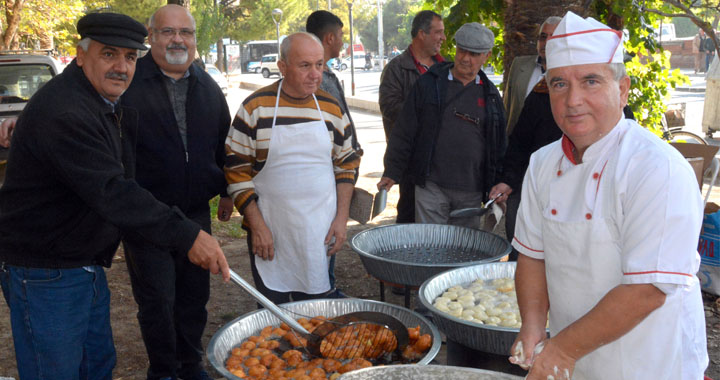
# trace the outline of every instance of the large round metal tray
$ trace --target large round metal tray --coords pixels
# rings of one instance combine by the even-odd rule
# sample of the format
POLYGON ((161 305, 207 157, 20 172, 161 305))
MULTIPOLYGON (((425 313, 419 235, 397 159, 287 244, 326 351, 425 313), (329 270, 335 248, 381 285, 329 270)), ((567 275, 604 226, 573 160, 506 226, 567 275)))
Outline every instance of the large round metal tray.
POLYGON ((516 266, 516 262, 500 262, 483 264, 450 270, 435 276, 425 281, 419 289, 418 296, 421 302, 433 314, 433 321, 442 332, 446 334, 448 338, 465 346, 479 351, 509 356, 511 347, 519 331, 519 328, 513 328, 483 325, 463 320, 440 311, 432 305, 434 299, 443 293, 449 288, 456 285, 466 285, 480 278, 487 280, 510 277, 514 278, 516 266))
POLYGON ((430 277, 450 269, 499 260, 510 253, 512 247, 506 240, 492 233, 470 228, 448 225, 426 224, 397 224, 372 228, 359 233, 351 239, 350 245, 355 252, 359 254, 367 272, 374 277, 387 282, 410 286, 419 286, 430 277))
POLYGON ((448 379, 457 380, 521 380, 522 377, 502 373, 479 369, 449 366, 429 365, 396 365, 398 366, 376 367, 363 369, 347 373, 339 377, 339 380, 444 380, 448 379))
MULTIPOLYGON (((426 364, 433 360, 440 350, 441 344, 441 336, 437 328, 421 315, 405 308, 399 306, 377 301, 357 299, 320 299, 288 303, 280 306, 297 314, 297 318, 304 316, 320 316, 333 317, 357 311, 376 311, 385 313, 395 317, 407 327, 415 327, 419 325, 421 334, 431 334, 433 341, 432 345, 424 357, 417 364, 426 364)), ((224 364, 231 350, 252 335, 257 335, 261 329, 268 325, 279 326, 281 321, 266 310, 258 310, 246 314, 230 322, 218 330, 210 340, 207 350, 207 357, 214 368, 226 378, 231 380, 239 378, 229 373, 225 368, 224 364)))

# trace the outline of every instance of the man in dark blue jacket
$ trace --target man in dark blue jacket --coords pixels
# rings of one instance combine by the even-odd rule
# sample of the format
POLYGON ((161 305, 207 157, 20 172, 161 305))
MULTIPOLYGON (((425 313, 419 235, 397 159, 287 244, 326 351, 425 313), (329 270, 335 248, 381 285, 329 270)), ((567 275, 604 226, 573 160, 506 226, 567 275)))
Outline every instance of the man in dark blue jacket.
POLYGON ((449 213, 455 209, 480 206, 500 172, 506 142, 504 110, 498 90, 481 69, 488 58, 494 43, 494 35, 489 29, 477 23, 471 23, 461 26, 455 35, 456 47, 456 62, 437 64, 419 78, 404 106, 402 114, 391 133, 384 160, 385 171, 377 187, 389 189, 407 172, 415 185, 415 209, 416 221, 422 223, 452 224, 478 228, 481 223, 477 217, 450 218, 449 213))
MULTIPOLYGON (((210 76, 192 62, 195 56, 195 21, 186 9, 176 5, 169 5, 159 9, 150 20, 149 41, 152 49, 146 56, 138 60, 135 78, 123 98, 127 105, 138 110, 136 179, 140 185, 165 204, 178 207, 190 219, 196 222, 207 232, 211 232, 210 214, 208 201, 219 194, 225 196, 226 183, 223 172, 224 160, 224 143, 230 123, 230 115, 226 101, 220 89, 210 76)), ((124 239, 127 263, 135 299, 139 307, 138 318, 149 359, 148 379, 172 378, 191 379, 208 378, 202 366, 202 348, 201 339, 207 320, 206 304, 209 298, 209 273, 193 265, 174 250, 158 246, 137 234, 127 234, 124 239)), ((229 198, 222 198, 217 216, 222 220, 228 220, 233 206, 229 198)))

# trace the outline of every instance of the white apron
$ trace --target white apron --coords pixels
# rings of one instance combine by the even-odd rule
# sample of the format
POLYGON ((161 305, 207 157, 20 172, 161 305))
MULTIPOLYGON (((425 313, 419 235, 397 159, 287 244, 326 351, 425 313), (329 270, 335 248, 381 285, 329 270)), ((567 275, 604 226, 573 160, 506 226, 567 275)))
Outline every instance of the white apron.
POLYGON ((336 186, 331 156, 332 146, 321 110, 313 93, 313 97, 320 117, 320 121, 283 125, 276 125, 282 80, 278 87, 268 156, 263 169, 252 179, 258 196, 258 206, 267 225, 272 233, 275 255, 273 261, 255 260, 257 269, 265 285, 270 289, 281 292, 297 291, 312 294, 324 293, 330 290, 328 267, 327 247, 324 241, 336 213, 336 186))
MULTIPOLYGON (((564 222, 550 219, 553 205, 567 203, 563 198, 568 196, 567 183, 584 183, 587 179, 583 170, 565 170, 562 174, 564 181, 554 181, 542 196, 549 200, 544 216, 542 232, 544 243, 546 275, 550 305, 549 320, 551 336, 556 334, 592 309, 604 295, 622 282, 623 271, 621 265, 620 233, 611 217, 617 209, 613 180, 618 147, 607 156, 606 167, 603 171, 594 204, 588 204, 591 215, 580 221, 564 222)), ((664 305, 652 313, 641 323, 621 338, 603 346, 578 361, 573 376, 573 380, 615 380, 660 379, 675 380, 684 379, 682 361, 682 337, 684 332, 678 326, 666 322, 674 320, 683 307, 682 302, 702 308, 702 302, 696 285, 687 290, 692 296, 669 295, 664 305)))

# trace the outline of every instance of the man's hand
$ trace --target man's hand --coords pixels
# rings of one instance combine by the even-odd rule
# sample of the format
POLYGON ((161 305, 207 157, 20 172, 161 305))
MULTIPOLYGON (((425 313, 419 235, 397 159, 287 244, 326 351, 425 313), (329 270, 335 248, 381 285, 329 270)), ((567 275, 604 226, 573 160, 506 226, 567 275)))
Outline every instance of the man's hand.
POLYGON ((576 360, 558 346, 553 339, 549 339, 544 342, 544 346, 540 352, 535 353, 529 373, 526 378, 528 380, 544 380, 552 378, 556 380, 571 380, 576 360))
POLYGON ((221 197, 218 204, 217 215, 217 219, 224 222, 229 221, 233 211, 233 202, 231 197, 221 197))
POLYGON ((495 199, 497 196, 496 203, 505 203, 509 196, 513 191, 510 186, 506 184, 501 182, 492 187, 489 193, 489 199, 495 199), (502 194, 502 195, 498 197, 498 194, 502 194))
POLYGON ((510 363, 515 364, 526 370, 530 368, 534 359, 534 350, 537 345, 546 338, 545 328, 535 328, 523 325, 511 348, 511 355, 509 359, 510 363))
POLYGON ((229 268, 225 256, 216 239, 201 229, 188 254, 188 258, 192 263, 210 271, 213 274, 221 273, 225 282, 230 281, 229 268))
POLYGON ((9 148, 13 131, 18 118, 9 118, 4 120, 0 125, 0 146, 7 148, 9 148))
POLYGON ((389 192, 392 187, 396 182, 390 178, 388 177, 382 177, 380 181, 378 182, 377 186, 378 190, 380 190, 384 189, 389 192))
POLYGON ((272 233, 265 223, 261 213, 255 201, 251 201, 245 208, 245 217, 247 219, 250 226, 252 239, 251 239, 253 251, 252 253, 264 260, 273 260, 274 256, 274 247, 272 233))
POLYGON ((331 224, 330 228, 324 242, 326 245, 332 243, 331 247, 327 254, 329 256, 333 255, 339 251, 342 247, 346 240, 347 236, 347 218, 340 218, 336 217, 331 224))

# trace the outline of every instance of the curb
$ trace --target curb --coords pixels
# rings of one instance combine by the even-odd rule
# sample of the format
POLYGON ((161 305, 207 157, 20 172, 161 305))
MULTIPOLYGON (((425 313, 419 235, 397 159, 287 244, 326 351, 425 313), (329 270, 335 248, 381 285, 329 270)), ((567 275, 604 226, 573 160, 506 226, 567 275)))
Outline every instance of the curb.
POLYGON ((705 93, 706 92, 706 88, 704 87, 677 87, 673 90, 677 91, 684 92, 701 93, 705 93))
MULTIPOLYGON (((380 114, 379 103, 372 101, 355 97, 346 97, 346 101, 351 109, 359 110, 376 114, 380 114)), ((265 85, 249 82, 239 81, 239 88, 247 90, 254 91, 266 86, 265 85)))

